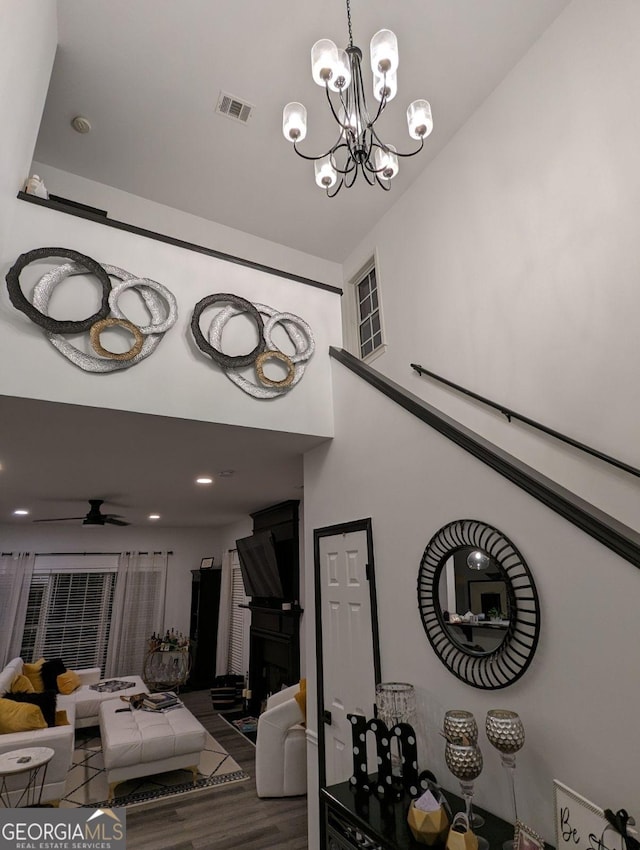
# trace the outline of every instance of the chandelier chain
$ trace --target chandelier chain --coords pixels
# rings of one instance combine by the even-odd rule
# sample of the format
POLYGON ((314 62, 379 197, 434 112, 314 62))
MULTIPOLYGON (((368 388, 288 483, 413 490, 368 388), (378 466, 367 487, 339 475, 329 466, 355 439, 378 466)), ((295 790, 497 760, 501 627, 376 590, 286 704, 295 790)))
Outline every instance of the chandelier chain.
POLYGON ((347 16, 348 23, 349 41, 349 47, 352 49, 353 45, 352 24, 351 19, 350 0, 346 0, 347 16))

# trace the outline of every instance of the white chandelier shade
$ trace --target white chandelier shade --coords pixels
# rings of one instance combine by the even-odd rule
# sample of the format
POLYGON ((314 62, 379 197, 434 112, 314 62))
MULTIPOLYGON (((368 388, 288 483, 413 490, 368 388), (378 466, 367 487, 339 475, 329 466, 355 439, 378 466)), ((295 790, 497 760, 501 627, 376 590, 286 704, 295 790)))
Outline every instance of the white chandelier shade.
POLYGON ((330 155, 318 160, 314 163, 315 175, 315 179, 318 186, 325 189, 330 189, 336 184, 338 177, 337 172, 332 163, 330 155))
POLYGON ((362 51, 352 43, 350 0, 346 0, 349 35, 349 46, 340 50, 332 40, 323 38, 316 41, 311 50, 311 69, 314 82, 324 88, 330 112, 339 129, 337 140, 328 151, 315 156, 304 153, 297 147, 307 134, 307 116, 305 106, 296 102, 286 104, 283 113, 283 134, 300 157, 314 162, 316 183, 333 198, 343 185, 350 189, 361 174, 369 185, 378 185, 388 192, 390 181, 398 174, 400 157, 412 157, 422 150, 425 138, 433 131, 432 109, 427 100, 416 100, 406 109, 409 136, 420 143, 418 149, 403 153, 381 139, 376 126, 388 102, 396 97, 398 89, 397 70, 400 62, 396 36, 391 30, 382 29, 375 33, 370 44, 370 57, 373 76, 374 110, 370 113, 367 106, 362 73, 362 51))
POLYGON ((303 104, 296 102, 292 102, 287 104, 283 111, 283 133, 286 139, 290 141, 301 141, 306 137, 307 127, 307 111, 303 104))
POLYGON ((432 131, 433 127, 433 123, 430 104, 425 100, 417 100, 410 104, 407 110, 407 119, 410 136, 415 139, 422 139, 428 136, 432 131))
POLYGON ((387 29, 381 29, 372 37, 370 45, 371 68, 374 75, 388 73, 397 71, 399 59, 397 39, 394 33, 387 29))

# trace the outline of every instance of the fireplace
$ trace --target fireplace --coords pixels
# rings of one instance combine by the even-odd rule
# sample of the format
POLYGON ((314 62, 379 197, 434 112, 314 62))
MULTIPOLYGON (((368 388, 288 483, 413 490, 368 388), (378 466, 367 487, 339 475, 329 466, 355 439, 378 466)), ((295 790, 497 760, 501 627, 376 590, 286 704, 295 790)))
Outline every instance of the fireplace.
POLYGON ((252 713, 257 713, 268 696, 286 686, 297 683, 300 677, 299 624, 302 609, 296 609, 283 611, 251 605, 250 654, 249 686, 252 693, 250 704, 252 713))

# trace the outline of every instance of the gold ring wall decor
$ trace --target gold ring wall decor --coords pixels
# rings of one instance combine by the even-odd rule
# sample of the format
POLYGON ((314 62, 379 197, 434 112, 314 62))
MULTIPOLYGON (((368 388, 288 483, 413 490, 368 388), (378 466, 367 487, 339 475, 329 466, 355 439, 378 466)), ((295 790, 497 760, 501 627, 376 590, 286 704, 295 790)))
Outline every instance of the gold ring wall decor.
POLYGON ((537 647, 540 629, 540 614, 538 597, 532 574, 518 549, 503 533, 481 521, 463 519, 451 522, 436 533, 425 548, 418 572, 417 592, 420 615, 428 640, 442 663, 458 678, 476 688, 489 690, 500 689, 511 685, 523 675, 531 663, 537 647), (482 587, 487 605, 494 606, 484 612, 482 587), (464 611, 456 610, 456 602, 464 611))
POLYGON ((21 255, 6 276, 9 293, 14 306, 42 328, 48 341, 70 362, 87 372, 104 373, 128 369, 145 359, 154 352, 166 332, 174 325, 177 318, 177 303, 175 297, 164 285, 147 278, 142 278, 118 267, 99 263, 86 256, 67 248, 41 248, 21 255), (100 311, 84 320, 54 320, 49 315, 49 303, 54 290, 69 276, 95 274, 102 286, 102 305, 100 311), (73 260, 56 266, 41 276, 34 286, 30 302, 22 292, 19 280, 20 271, 32 261, 60 257, 73 260), (126 319, 117 304, 120 294, 131 288, 138 293, 152 321, 139 327, 132 322, 124 323, 126 319), (115 354, 100 346, 99 337, 101 330, 118 323, 134 335, 134 345, 127 353, 115 354), (71 343, 67 336, 88 330, 91 344, 100 356, 96 356, 71 343), (111 278, 116 278, 116 286, 112 285, 111 278), (99 324, 106 319, 108 324, 99 324))
POLYGON ((295 369, 293 362, 288 356, 277 350, 266 350, 258 355, 255 364, 257 378, 264 386, 279 387, 289 387, 294 379, 295 369), (278 380, 274 380, 267 377, 264 373, 264 364, 270 359, 274 359, 278 360, 286 365, 288 371, 284 379, 278 380))
POLYGON ((110 318, 106 318, 95 323, 90 330, 90 338, 91 344, 95 351, 100 355, 107 358, 120 361, 127 361, 132 359, 140 353, 144 342, 144 337, 138 327, 126 319, 110 318), (100 342, 100 334, 105 330, 112 327, 120 327, 126 330, 132 334, 134 338, 134 343, 128 351, 120 353, 115 353, 108 350, 103 347, 100 342))

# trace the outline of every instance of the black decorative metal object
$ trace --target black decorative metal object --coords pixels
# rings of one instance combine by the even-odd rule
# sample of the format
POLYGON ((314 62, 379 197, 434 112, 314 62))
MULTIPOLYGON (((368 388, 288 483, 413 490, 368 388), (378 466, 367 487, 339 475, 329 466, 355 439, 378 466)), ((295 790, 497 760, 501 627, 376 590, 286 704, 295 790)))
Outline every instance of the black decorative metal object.
POLYGON ((424 552, 419 569, 417 586, 418 604, 423 625, 428 639, 441 662, 459 679, 479 689, 494 690, 509 686, 520 678, 530 665, 537 647, 540 628, 540 617, 538 596, 531 572, 519 551, 503 533, 481 521, 466 519, 452 522, 440 529, 429 542, 424 552), (509 623, 503 640, 495 649, 480 653, 468 652, 456 641, 452 639, 440 605, 438 591, 439 581, 447 560, 457 551, 470 547, 482 550, 495 562, 505 583, 509 604, 509 623))
POLYGON ((20 255, 6 275, 6 280, 10 299, 13 305, 41 327, 50 332, 72 334, 89 331, 95 322, 106 318, 109 314, 109 297, 111 290, 111 282, 105 270, 98 262, 87 256, 71 249, 55 247, 46 247, 32 250, 20 255), (19 279, 21 271, 31 262, 52 257, 62 257, 72 260, 97 277, 102 287, 101 307, 96 313, 84 320, 55 320, 38 310, 27 298, 22 291, 19 279))
POLYGON ((216 363, 224 368, 237 368, 252 365, 255 361, 257 356, 265 350, 266 345, 264 337, 264 323, 259 312, 253 304, 240 296, 226 293, 218 293, 204 297, 195 306, 191 321, 191 328, 194 339, 200 350, 209 355, 216 363), (252 316, 257 326, 259 340, 254 349, 247 354, 234 356, 226 355, 210 344, 203 334, 199 322, 202 313, 207 307, 217 303, 225 303, 233 305, 252 316))

